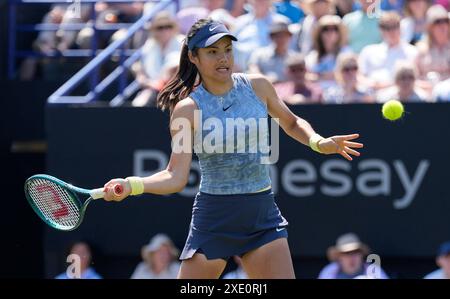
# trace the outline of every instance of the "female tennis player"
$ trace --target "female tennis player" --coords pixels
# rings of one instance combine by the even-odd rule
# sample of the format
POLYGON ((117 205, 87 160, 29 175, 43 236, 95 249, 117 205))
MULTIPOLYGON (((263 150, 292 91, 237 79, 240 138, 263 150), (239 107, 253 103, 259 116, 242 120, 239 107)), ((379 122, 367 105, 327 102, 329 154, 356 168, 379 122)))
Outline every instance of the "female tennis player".
MULTIPOLYGON (((358 138, 358 134, 338 136, 323 138, 314 131, 308 122, 293 114, 278 97, 272 85, 264 76, 232 73, 233 61, 232 41, 237 40, 223 24, 205 18, 195 23, 189 31, 181 52, 180 65, 177 75, 170 81, 159 95, 158 104, 161 108, 170 110, 172 140, 179 142, 180 120, 186 120, 189 135, 187 148, 194 149, 199 159, 201 174, 200 188, 194 202, 189 233, 181 256, 182 264, 177 278, 219 278, 230 256, 241 256, 244 269, 250 278, 295 278, 287 237, 287 222, 276 205, 271 187, 268 165, 261 163, 262 152, 235 152, 223 150, 210 151, 202 150, 212 128, 225 127, 229 119, 268 119, 268 114, 279 121, 280 126, 289 136, 323 154, 339 154, 351 161, 351 155, 360 156, 354 148, 362 148, 363 144, 349 141, 358 138), (201 118, 194 117, 201 111, 201 118)), ((172 141, 172 154, 166 169, 148 177, 129 177, 125 179, 114 179, 105 184, 106 201, 120 201, 129 195, 135 195, 143 193, 168 194, 182 191, 188 180, 193 152, 176 150, 172 141), (121 196, 116 196, 111 188, 118 183, 125 189, 121 196)), ((216 140, 216 148, 223 149, 228 140, 238 134, 225 134, 222 140, 216 140)), ((244 138, 250 143, 258 142, 245 131, 244 138)), ((232 131, 227 128, 225 133, 232 131)))

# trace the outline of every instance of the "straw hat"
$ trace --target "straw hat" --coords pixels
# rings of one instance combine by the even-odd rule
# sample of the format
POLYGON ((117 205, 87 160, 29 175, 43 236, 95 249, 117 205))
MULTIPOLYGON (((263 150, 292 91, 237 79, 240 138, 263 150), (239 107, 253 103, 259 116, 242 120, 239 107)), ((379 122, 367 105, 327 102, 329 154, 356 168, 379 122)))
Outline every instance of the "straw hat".
POLYGON ((368 255, 370 251, 369 247, 365 244, 361 242, 357 235, 353 233, 348 233, 339 237, 336 241, 335 245, 328 248, 327 252, 327 256, 330 261, 335 261, 340 254, 350 252, 357 250, 360 250, 364 255, 368 255))
POLYGON ((148 256, 159 249, 164 245, 168 245, 172 254, 174 258, 178 257, 179 253, 179 251, 175 246, 170 238, 165 234, 160 233, 152 237, 148 244, 142 247, 141 251, 141 255, 144 260, 147 260, 148 256))

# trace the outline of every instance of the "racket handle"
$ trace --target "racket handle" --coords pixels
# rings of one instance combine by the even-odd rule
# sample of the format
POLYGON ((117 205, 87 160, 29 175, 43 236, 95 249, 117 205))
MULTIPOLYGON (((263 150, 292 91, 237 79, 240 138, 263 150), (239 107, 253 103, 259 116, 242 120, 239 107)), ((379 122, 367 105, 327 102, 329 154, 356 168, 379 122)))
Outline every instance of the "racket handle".
POLYGON ((118 184, 116 184, 113 189, 116 196, 120 196, 123 192, 123 188, 122 185, 118 184))
MULTIPOLYGON (((105 195, 104 188, 97 188, 99 189, 94 189, 89 192, 91 197, 94 199, 97 199, 104 198, 105 195)), ((123 192, 123 188, 120 184, 116 184, 113 188, 113 191, 116 196, 120 196, 123 192)))

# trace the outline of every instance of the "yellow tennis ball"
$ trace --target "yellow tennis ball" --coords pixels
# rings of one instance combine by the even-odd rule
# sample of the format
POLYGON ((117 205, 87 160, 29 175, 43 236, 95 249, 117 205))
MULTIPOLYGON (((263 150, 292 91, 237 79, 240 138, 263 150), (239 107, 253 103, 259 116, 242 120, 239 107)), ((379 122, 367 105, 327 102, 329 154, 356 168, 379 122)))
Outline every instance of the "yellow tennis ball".
POLYGON ((404 112, 404 107, 402 103, 400 101, 396 100, 390 100, 386 102, 385 102, 382 107, 382 113, 384 117, 385 118, 389 120, 394 121, 402 117, 402 116, 404 112))

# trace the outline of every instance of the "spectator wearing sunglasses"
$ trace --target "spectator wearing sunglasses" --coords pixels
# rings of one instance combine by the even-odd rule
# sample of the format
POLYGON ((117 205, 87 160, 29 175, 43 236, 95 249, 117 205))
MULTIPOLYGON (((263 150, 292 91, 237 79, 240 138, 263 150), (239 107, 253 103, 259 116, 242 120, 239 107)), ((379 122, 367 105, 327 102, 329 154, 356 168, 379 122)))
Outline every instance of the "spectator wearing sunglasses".
POLYGON ((425 87, 430 89, 438 82, 446 79, 450 77, 450 21, 448 13, 441 5, 432 5, 427 11, 427 33, 425 39, 418 43, 419 54, 417 58, 417 64, 420 78, 429 84, 425 87))
POLYGON ((335 104, 358 103, 370 103, 374 101, 372 90, 365 85, 363 79, 358 73, 359 68, 356 54, 345 53, 338 56, 335 74, 337 85, 329 88, 325 90, 323 95, 325 103, 335 104))
POLYGON ((405 63, 401 63, 397 65, 395 75, 395 85, 393 86, 379 91, 377 97, 377 102, 385 102, 392 99, 397 99, 403 102, 420 102, 429 101, 429 95, 426 91, 421 88, 417 86, 416 81, 417 73, 413 65, 405 63))
POLYGON ((168 11, 162 11, 155 16, 149 28, 150 36, 142 47, 142 54, 141 59, 132 67, 137 80, 141 86, 141 90, 136 97, 136 101, 132 102, 133 106, 142 106, 151 105, 150 101, 155 98, 155 94, 158 90, 157 86, 161 79, 164 67, 171 58, 175 55, 179 55, 184 36, 178 33, 178 29, 177 24, 173 16, 168 11))
POLYGON ((275 84, 275 88, 280 99, 289 105, 322 103, 322 91, 319 85, 318 85, 307 78, 307 70, 304 55, 300 53, 297 53, 286 59, 286 70, 288 81, 275 84))
POLYGON ((314 32, 313 39, 313 50, 306 57, 306 64, 309 71, 317 76, 319 83, 323 89, 327 88, 335 84, 334 75, 336 64, 336 58, 339 54, 351 51, 347 44, 347 35, 345 27, 342 23, 341 18, 335 15, 326 15, 320 18, 314 32))
POLYGON ((401 40, 400 29, 400 16, 394 12, 386 12, 381 15, 379 24, 382 34, 383 41, 381 43, 367 46, 361 52, 359 58, 359 64, 362 75, 371 81, 373 87, 378 90, 384 88, 394 85, 394 78, 395 66, 397 62, 404 61, 413 64, 417 56, 417 49, 413 46, 401 40))

